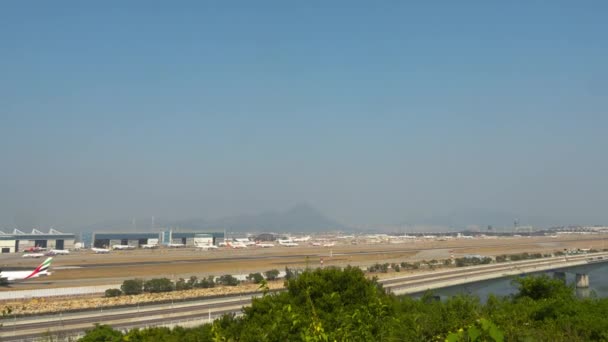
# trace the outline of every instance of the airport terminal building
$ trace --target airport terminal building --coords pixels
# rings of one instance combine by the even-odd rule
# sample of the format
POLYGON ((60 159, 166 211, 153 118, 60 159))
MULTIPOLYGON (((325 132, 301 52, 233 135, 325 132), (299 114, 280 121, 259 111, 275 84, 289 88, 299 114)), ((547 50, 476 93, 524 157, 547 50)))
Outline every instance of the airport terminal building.
POLYGON ((63 233, 51 228, 47 234, 36 229, 33 229, 31 233, 25 233, 15 228, 12 233, 7 233, 0 231, 0 253, 15 253, 25 251, 36 247, 50 249, 65 250, 74 248, 75 238, 75 234, 63 233))
POLYGON ((96 248, 111 248, 115 245, 131 246, 136 248, 140 248, 145 245, 182 245, 185 247, 192 247, 210 245, 216 245, 224 239, 224 233, 192 232, 174 232, 170 230, 162 232, 143 232, 121 233, 109 233, 95 232, 92 236, 92 245, 96 248))

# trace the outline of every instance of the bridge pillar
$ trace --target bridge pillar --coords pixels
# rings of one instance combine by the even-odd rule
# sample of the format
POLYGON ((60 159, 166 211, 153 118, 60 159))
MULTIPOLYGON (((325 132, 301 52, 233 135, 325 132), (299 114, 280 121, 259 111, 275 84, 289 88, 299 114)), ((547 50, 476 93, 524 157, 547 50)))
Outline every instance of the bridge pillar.
POLYGON ((566 276, 565 272, 554 272, 553 274, 553 278, 557 280, 560 280, 565 283, 566 281, 566 276))
POLYGON ((582 273, 577 273, 576 276, 576 288, 588 288, 589 286, 589 278, 588 274, 582 273))

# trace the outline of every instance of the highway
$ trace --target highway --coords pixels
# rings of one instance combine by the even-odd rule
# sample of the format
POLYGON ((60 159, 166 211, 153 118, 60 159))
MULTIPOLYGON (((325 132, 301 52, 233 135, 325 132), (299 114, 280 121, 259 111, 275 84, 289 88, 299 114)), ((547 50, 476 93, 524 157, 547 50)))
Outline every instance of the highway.
MULTIPOLYGON (((126 308, 97 310, 41 316, 8 318, 2 321, 3 326, 1 330, 2 341, 22 341, 50 334, 57 336, 75 336, 92 327, 96 323, 109 324, 115 328, 122 329, 169 324, 173 322, 201 324, 229 312, 240 312, 242 307, 250 304, 252 295, 237 295, 196 301, 139 306, 134 306, 126 308)), ((590 259, 600 262, 608 262, 608 253, 591 254, 549 258, 494 264, 482 265, 380 280, 387 291, 398 294, 415 293, 430 289, 438 288, 513 275, 588 264, 590 259)))

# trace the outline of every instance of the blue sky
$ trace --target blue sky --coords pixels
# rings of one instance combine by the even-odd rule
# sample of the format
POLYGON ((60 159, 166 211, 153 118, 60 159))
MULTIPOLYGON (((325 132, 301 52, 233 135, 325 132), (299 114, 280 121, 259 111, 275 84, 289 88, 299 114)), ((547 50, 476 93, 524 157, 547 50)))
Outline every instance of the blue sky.
POLYGON ((123 2, 37 1, 0 3, 0 226, 39 224, 71 227, 117 217, 214 217, 287 208, 298 202, 307 202, 340 221, 353 224, 423 222, 432 217, 460 212, 499 212, 550 223, 607 223, 608 163, 606 156, 607 107, 608 5, 603 1, 524 1, 400 2, 314 1, 296 4, 283 1, 169 2, 139 1, 123 2))

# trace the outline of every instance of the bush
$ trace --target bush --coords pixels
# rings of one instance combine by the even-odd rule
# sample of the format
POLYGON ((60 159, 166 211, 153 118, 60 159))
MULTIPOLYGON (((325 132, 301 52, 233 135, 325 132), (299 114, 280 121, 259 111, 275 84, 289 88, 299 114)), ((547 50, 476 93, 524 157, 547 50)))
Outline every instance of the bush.
POLYGON ((195 284, 194 286, 198 288, 212 288, 215 286, 214 277, 215 276, 209 276, 205 279, 202 279, 195 284))
POLYGON ((248 277, 246 278, 256 284, 259 284, 264 278, 261 273, 257 272, 259 273, 250 273, 248 277))
POLYGON ((134 295, 141 294, 143 291, 143 287, 144 281, 141 279, 134 279, 130 280, 125 280, 121 286, 121 288, 122 292, 126 295, 134 295))
POLYGON ((105 297, 117 297, 122 295, 122 291, 120 289, 114 288, 112 289, 107 289, 105 292, 105 297))
POLYGON ((274 269, 272 270, 271 270, 264 272, 266 279, 270 281, 275 280, 277 279, 280 272, 278 270, 274 269))
POLYGON ((149 280, 144 283, 144 292, 156 293, 165 292, 170 292, 174 290, 174 285, 170 279, 166 278, 158 278, 149 280))
POLYGON ((223 285, 230 286, 234 286, 238 285, 239 281, 233 276, 228 274, 220 277, 216 280, 217 283, 223 285))

